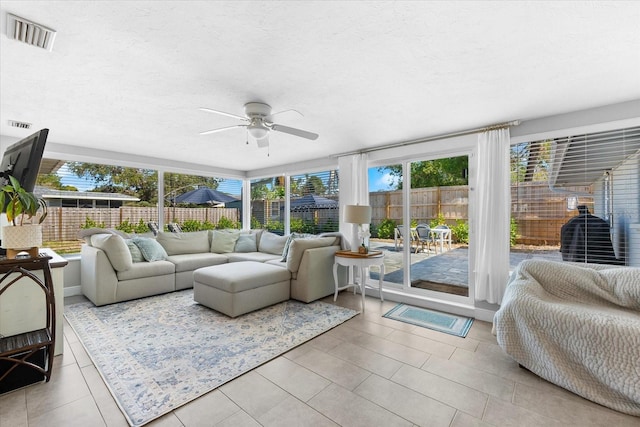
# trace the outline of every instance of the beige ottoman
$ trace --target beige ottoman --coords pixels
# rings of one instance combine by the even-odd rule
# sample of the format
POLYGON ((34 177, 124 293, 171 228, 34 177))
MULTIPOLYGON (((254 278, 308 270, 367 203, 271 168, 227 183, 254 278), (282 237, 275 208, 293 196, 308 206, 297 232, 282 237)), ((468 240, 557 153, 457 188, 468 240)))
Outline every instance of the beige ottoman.
POLYGON ((290 296, 290 273, 286 268, 252 261, 244 261, 224 264, 201 268, 194 271, 194 300, 203 305, 227 315, 233 317, 280 302, 288 300, 290 296))

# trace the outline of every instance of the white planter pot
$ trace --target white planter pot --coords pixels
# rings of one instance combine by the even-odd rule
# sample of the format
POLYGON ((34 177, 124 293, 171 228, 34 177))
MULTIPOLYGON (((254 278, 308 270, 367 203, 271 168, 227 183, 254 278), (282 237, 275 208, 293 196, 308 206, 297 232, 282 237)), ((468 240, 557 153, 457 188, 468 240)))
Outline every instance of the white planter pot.
POLYGON ((6 226, 2 227, 2 247, 8 249, 25 250, 42 246, 42 226, 39 224, 29 224, 31 225, 15 226, 6 226))

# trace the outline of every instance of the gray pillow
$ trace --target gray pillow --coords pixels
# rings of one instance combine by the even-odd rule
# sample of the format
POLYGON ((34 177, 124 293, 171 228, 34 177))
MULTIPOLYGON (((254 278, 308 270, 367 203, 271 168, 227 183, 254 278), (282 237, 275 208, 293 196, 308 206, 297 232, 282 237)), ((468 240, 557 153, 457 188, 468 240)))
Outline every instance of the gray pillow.
POLYGON ((282 236, 266 231, 264 231, 260 237, 259 246, 259 251, 276 255, 282 255, 284 248, 289 237, 288 235, 282 236))
POLYGON ((144 262, 145 262, 145 260, 142 254, 142 253, 138 247, 132 240, 133 239, 125 239, 125 243, 126 243, 132 258, 133 263, 144 262))
POLYGON ((168 255, 164 249, 155 239, 139 237, 133 237, 132 240, 140 250, 145 260, 149 262, 157 261, 166 259, 168 255))
POLYGON ((234 252, 240 253, 255 252, 257 251, 256 236, 255 234, 240 234, 240 235, 235 245, 234 252))
POLYGON ((240 230, 212 230, 212 237, 210 251, 214 253, 230 253, 234 251, 235 245, 240 235, 240 230))
POLYGON ((95 247, 104 251, 112 266, 117 271, 128 271, 133 265, 133 263, 130 252, 124 239, 118 235, 114 234, 94 234, 90 236, 91 246, 95 247))

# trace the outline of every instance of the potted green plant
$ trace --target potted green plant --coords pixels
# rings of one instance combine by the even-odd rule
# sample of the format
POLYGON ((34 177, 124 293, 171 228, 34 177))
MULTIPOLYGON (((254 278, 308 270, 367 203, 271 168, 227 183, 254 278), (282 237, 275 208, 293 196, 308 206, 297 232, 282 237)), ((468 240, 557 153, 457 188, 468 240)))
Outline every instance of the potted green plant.
POLYGON ((33 257, 37 256, 39 248, 42 244, 42 223, 47 215, 47 207, 45 202, 23 188, 15 177, 9 176, 9 183, 0 189, 0 204, 11 225, 4 226, 2 230, 2 247, 6 248, 8 258, 14 258, 20 251, 26 251, 33 257), (43 211, 35 224, 32 219, 37 216, 39 210, 43 211))

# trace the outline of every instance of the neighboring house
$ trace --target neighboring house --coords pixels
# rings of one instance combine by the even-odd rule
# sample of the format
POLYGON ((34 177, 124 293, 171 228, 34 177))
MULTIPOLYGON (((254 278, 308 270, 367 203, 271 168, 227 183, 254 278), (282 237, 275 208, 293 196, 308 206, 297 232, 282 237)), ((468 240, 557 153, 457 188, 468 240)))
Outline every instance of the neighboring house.
POLYGON ((39 197, 45 200, 49 207, 95 208, 118 208, 127 202, 136 202, 140 200, 139 198, 119 193, 89 192, 61 190, 52 189, 40 186, 36 186, 34 193, 39 197))

